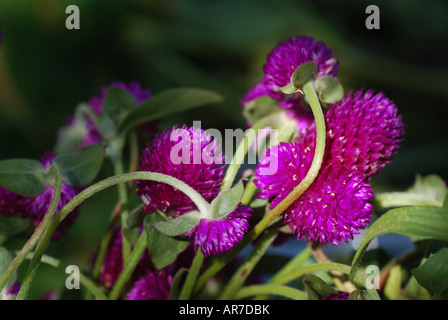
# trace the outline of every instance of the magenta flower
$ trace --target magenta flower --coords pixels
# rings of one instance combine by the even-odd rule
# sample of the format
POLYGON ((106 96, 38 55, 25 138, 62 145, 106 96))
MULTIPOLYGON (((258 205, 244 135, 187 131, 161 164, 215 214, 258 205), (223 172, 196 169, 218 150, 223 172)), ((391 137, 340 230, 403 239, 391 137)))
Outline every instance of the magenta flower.
MULTIPOLYGON (((202 129, 191 127, 184 127, 169 129, 158 135, 153 141, 151 147, 147 147, 144 151, 140 161, 140 170, 161 173, 172 176, 184 182, 197 191, 206 201, 210 202, 218 195, 223 178, 224 166, 224 157, 215 140, 202 129)), ((177 213, 183 213, 197 209, 195 204, 182 192, 166 184, 149 181, 137 181, 137 192, 145 204, 143 210, 148 213, 152 213, 157 210, 164 212, 173 211, 177 213)))
POLYGON ((154 271, 149 271, 145 274, 140 277, 133 285, 131 289, 128 293, 128 300, 168 300, 172 283, 172 275, 165 270, 158 271, 156 270, 154 271))
MULTIPOLYGON (((49 208, 53 197, 54 190, 54 186, 47 186, 44 192, 34 197, 24 197, 24 206, 27 211, 27 215, 33 217, 33 224, 37 227, 41 222, 49 208)), ((60 201, 59 201, 55 215, 69 202, 80 192, 80 190, 71 186, 64 182, 62 182, 62 187, 60 201)), ((78 208, 77 208, 67 216, 61 223, 58 228, 52 236, 53 241, 54 240, 58 239, 65 234, 68 229, 74 222, 79 212, 78 208)), ((56 155, 51 152, 46 152, 42 158, 41 161, 45 169, 49 170, 56 156, 56 155)))
MULTIPOLYGON (((333 105, 326 115, 327 131, 326 150, 320 173, 313 183, 300 198, 295 201, 285 212, 285 222, 289 224, 291 229, 300 239, 305 238, 324 244, 331 243, 337 245, 342 241, 346 241, 368 224, 372 209, 369 202, 374 198, 369 183, 370 178, 377 173, 390 161, 390 157, 397 152, 403 132, 403 125, 394 104, 380 93, 374 96, 370 90, 365 93, 361 91, 356 93, 351 92, 341 101, 333 105)), ((271 209, 283 200, 306 176, 314 156, 315 142, 315 128, 314 124, 307 129, 307 134, 291 144, 283 143, 278 147, 268 150, 256 170, 256 184, 261 190, 258 196, 263 199, 272 199, 271 209), (278 169, 275 175, 262 174, 262 168, 269 167, 269 159, 277 159, 278 169)))
POLYGON ((186 233, 186 236, 194 240, 195 252, 200 246, 205 257, 220 255, 224 254, 232 250, 233 247, 240 242, 249 228, 249 222, 248 220, 251 216, 252 209, 241 204, 237 209, 220 220, 201 219, 198 225, 186 233))
MULTIPOLYGON (((137 104, 138 105, 149 99, 151 96, 151 91, 144 89, 142 89, 139 83, 133 82, 127 84, 123 82, 115 82, 109 86, 101 88, 100 96, 92 97, 89 101, 89 106, 97 116, 103 111, 103 104, 108 92, 109 88, 116 88, 125 90, 133 96, 137 104)), ((100 133, 91 119, 85 118, 82 123, 74 117, 71 117, 66 125, 61 130, 58 135, 60 136, 63 130, 67 128, 77 128, 82 131, 82 136, 83 138, 78 148, 82 148, 101 142, 102 138, 100 133)), ((154 131, 155 122, 149 122, 147 130, 150 131, 154 131)))

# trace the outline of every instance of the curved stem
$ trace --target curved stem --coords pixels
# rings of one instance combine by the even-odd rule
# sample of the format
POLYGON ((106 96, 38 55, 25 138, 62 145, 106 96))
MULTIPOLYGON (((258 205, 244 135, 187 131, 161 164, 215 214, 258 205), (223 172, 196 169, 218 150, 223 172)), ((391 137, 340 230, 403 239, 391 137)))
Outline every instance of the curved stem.
POLYGON ((203 262, 205 258, 200 247, 193 261, 182 289, 179 296, 179 300, 188 300, 190 297, 194 287, 198 275, 202 266, 203 262))
POLYGON ((288 298, 295 300, 306 300, 309 298, 305 292, 290 287, 272 284, 265 284, 263 285, 254 285, 245 287, 239 290, 236 295, 234 299, 242 299, 262 294, 267 295, 273 295, 280 296, 288 298))
MULTIPOLYGON (((23 262, 29 252, 31 252, 39 241, 39 240, 51 223, 58 206, 61 192, 62 184, 62 179, 60 169, 58 165, 55 162, 50 169, 50 174, 53 173, 55 178, 55 185, 52 200, 46 214, 41 222, 27 242, 20 251, 19 251, 14 259, 5 271, 0 278, 0 291, 4 288, 5 284, 12 275, 23 262)), ((34 274, 27 274, 27 280, 29 278, 30 282, 34 274)), ((32 272, 29 268, 28 272, 32 272)), ((33 266, 30 263, 30 268, 33 266)), ((36 255, 36 259, 38 258, 36 255)), ((32 262, 35 263, 36 261, 32 262)))
POLYGON ((213 261, 210 266, 202 275, 198 280, 195 290, 199 291, 206 282, 220 270, 250 243, 254 240, 282 213, 301 195, 306 191, 316 178, 322 163, 325 150, 326 130, 325 125, 325 121, 321 106, 313 85, 313 81, 309 81, 304 84, 303 89, 304 93, 308 99, 313 113, 316 125, 316 144, 314 156, 312 163, 308 172, 304 179, 300 182, 298 186, 275 207, 267 213, 263 219, 249 232, 239 245, 234 248, 228 255, 217 258, 213 261))
POLYGON ((112 300, 116 300, 119 296, 127 282, 131 276, 133 272, 145 250, 147 245, 147 236, 146 232, 142 232, 140 236, 134 249, 129 257, 128 261, 125 265, 121 273, 110 293, 109 298, 112 300))

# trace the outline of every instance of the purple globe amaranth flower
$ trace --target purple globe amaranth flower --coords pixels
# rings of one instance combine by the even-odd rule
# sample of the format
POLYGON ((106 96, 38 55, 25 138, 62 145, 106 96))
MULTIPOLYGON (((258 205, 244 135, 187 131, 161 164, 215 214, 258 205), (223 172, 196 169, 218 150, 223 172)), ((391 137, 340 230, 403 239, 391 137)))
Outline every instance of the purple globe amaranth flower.
POLYGON ((362 172, 369 178, 380 172, 383 167, 391 161, 391 157, 397 153, 404 133, 404 126, 395 104, 381 93, 374 94, 373 90, 361 91, 355 92, 351 91, 341 100, 335 103, 326 114, 327 136, 329 148, 326 161, 332 165, 344 165, 362 172))
MULTIPOLYGON (((373 207, 368 203, 374 198, 369 183, 370 178, 377 173, 390 161, 390 157, 396 153, 400 143, 400 138, 403 133, 403 125, 394 105, 380 93, 374 96, 370 90, 365 93, 360 91, 356 93, 350 92, 343 100, 337 103, 326 113, 327 133, 326 149, 320 173, 311 186, 285 211, 285 222, 289 224, 292 231, 302 238, 307 234, 307 239, 325 244, 330 243, 337 245, 342 241, 346 241, 357 233, 357 229, 366 227, 373 207)), ((260 161, 255 173, 255 183, 261 190, 258 196, 263 199, 272 199, 271 207, 276 206, 305 178, 314 156, 316 133, 314 124, 308 128, 307 134, 291 144, 283 143, 277 148, 269 149, 260 161), (277 161, 279 170, 274 174, 265 174, 262 170, 269 166, 269 161, 277 161)))
MULTIPOLYGON (((24 197, 24 204, 29 216, 33 217, 33 223, 36 227, 41 223, 50 206, 54 192, 54 186, 47 186, 44 192, 34 197, 24 197)), ((80 192, 80 190, 71 186, 64 182, 62 182, 61 194, 59 202, 56 210, 55 215, 80 192)), ((63 220, 55 232, 52 236, 53 241, 54 240, 58 239, 65 234, 68 229, 74 222, 79 212, 79 208, 76 208, 63 220)), ((53 152, 46 152, 42 158, 41 161, 45 169, 49 170, 56 156, 53 152)))
POLYGON ((290 83, 290 78, 297 68, 304 63, 314 61, 317 66, 317 72, 315 78, 326 76, 335 76, 338 71, 338 61, 332 55, 332 51, 322 42, 318 42, 310 36, 300 36, 298 37, 293 37, 280 43, 268 54, 266 62, 263 67, 264 75, 261 81, 251 88, 241 100, 242 105, 247 108, 248 104, 257 98, 264 96, 268 96, 278 101, 278 105, 282 108, 288 108, 287 116, 296 121, 300 136, 303 132, 301 131, 313 122, 313 115, 310 109, 304 108, 302 101, 304 96, 300 93, 286 94, 279 92, 279 89, 290 83))
POLYGON ((28 212, 24 206, 24 197, 8 190, 0 186, 0 215, 15 216, 20 217, 24 217, 28 216, 28 212))
POLYGON ((172 283, 172 275, 165 270, 158 271, 156 270, 154 271, 149 271, 145 274, 140 277, 133 285, 131 289, 128 293, 128 300, 168 300, 172 283))
POLYGON ((322 300, 348 300, 348 299, 350 295, 348 292, 341 291, 337 291, 337 292, 329 294, 328 295, 323 297, 322 300))
MULTIPOLYGON (((123 82, 116 82, 107 87, 102 87, 101 90, 100 95, 91 98, 88 104, 95 114, 98 115, 103 111, 103 105, 109 89, 113 88, 122 89, 126 91, 132 95, 138 105, 146 101, 151 97, 151 93, 149 90, 143 89, 139 83, 133 82, 127 84, 123 82)), ((67 123, 59 132, 58 137, 60 137, 64 129, 71 128, 76 128, 81 131, 82 139, 78 148, 83 148, 99 142, 102 140, 101 134, 96 126, 91 119, 87 117, 82 119, 82 121, 73 116, 69 118, 67 123)), ((149 131, 153 131, 156 125, 156 121, 150 121, 145 128, 149 131)))
MULTIPOLYGON (((101 267, 99 279, 100 283, 104 285, 107 288, 112 288, 117 280, 123 269, 122 242, 122 233, 120 229, 115 229, 112 235, 112 237, 105 255, 103 263, 101 267)), ((145 252, 140 259, 132 275, 132 278, 135 279, 144 274, 148 269, 155 270, 155 268, 153 265, 148 252, 145 252)))
POLYGON ((194 240, 195 252, 200 247, 205 257, 220 255, 224 254, 232 250, 233 247, 240 242, 249 228, 249 219, 251 216, 252 209, 241 204, 237 209, 223 218, 218 220, 208 219, 201 219, 198 225, 186 233, 186 236, 194 240))
MULTIPOLYGON (((186 183, 200 194, 205 200, 210 202, 218 195, 223 178, 224 169, 224 156, 213 138, 203 130, 199 128, 182 126, 184 127, 168 129, 154 138, 151 146, 145 149, 140 161, 140 170, 160 173, 172 176, 186 183)), ((195 204, 182 192, 169 185, 151 181, 135 181, 138 187, 137 192, 145 204, 142 210, 150 214, 158 210, 164 212, 173 211, 177 213, 183 213, 197 209, 195 204)))

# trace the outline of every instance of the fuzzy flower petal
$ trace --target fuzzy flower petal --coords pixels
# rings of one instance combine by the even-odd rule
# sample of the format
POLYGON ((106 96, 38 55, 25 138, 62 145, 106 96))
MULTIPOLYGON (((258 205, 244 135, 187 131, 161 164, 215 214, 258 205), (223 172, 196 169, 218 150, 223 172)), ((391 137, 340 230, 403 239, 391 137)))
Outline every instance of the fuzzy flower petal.
POLYGON ((145 274, 139 278, 139 280, 135 282, 128 294, 128 300, 168 300, 171 287, 172 283, 172 275, 165 270, 158 271, 156 270, 154 271, 149 271, 145 274))
MULTIPOLYGON (((151 147, 146 148, 140 160, 140 170, 161 173, 172 176, 184 182, 201 194, 206 201, 211 201, 218 195, 223 178, 224 166, 224 156, 213 138, 201 129, 192 127, 188 128, 184 126, 180 128, 175 128, 164 131, 153 140, 151 147)), ((185 194, 169 185, 150 181, 137 181, 137 192, 145 204, 144 211, 148 213, 152 213, 157 210, 164 212, 173 211, 180 213, 195 210, 196 206, 185 194)))
POLYGON ((232 250, 233 247, 240 242, 249 228, 249 219, 251 216, 252 209, 246 206, 240 205, 237 209, 221 220, 215 220, 201 219, 198 225, 185 234, 186 236, 194 240, 195 251, 200 246, 205 257, 220 255, 224 254, 232 250))

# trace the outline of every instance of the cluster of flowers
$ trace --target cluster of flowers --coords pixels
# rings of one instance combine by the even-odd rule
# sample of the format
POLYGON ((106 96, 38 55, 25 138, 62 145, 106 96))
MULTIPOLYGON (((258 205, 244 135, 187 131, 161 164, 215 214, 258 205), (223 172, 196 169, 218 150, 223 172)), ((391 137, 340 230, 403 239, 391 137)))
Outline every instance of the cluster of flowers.
MULTIPOLYGON (((342 100, 333 104, 325 114, 327 133, 326 151, 320 173, 308 190, 286 210, 284 220, 299 239, 305 238, 325 245, 329 243, 336 245, 351 238, 367 225, 372 212, 371 202, 373 195, 370 185, 371 178, 383 168, 397 151, 403 134, 403 125, 394 103, 381 93, 375 93, 371 90, 362 90, 357 92, 349 91, 342 100)), ((278 90, 288 84, 295 69, 305 62, 314 61, 319 69, 314 77, 335 76, 338 71, 338 63, 329 48, 309 37, 301 36, 284 41, 271 51, 263 68, 265 76, 242 99, 243 107, 260 96, 267 96, 277 101, 280 108, 287 110, 287 115, 296 122, 299 135, 295 141, 281 144, 278 149, 267 150, 265 159, 278 159, 278 172, 273 175, 263 175, 261 168, 268 165, 268 161, 261 161, 255 172, 259 198, 272 200, 271 209, 281 202, 305 177, 313 159, 316 141, 316 130, 311 111, 304 106, 303 97, 300 93, 286 95, 278 90)), ((185 182, 209 202, 218 196, 223 179, 225 167, 221 165, 192 162, 175 164, 170 161, 170 150, 180 142, 171 140, 171 134, 176 127, 162 131, 143 152, 140 162, 140 170, 166 174, 185 182)), ((223 254, 232 250, 242 239, 249 228, 251 208, 241 205, 235 211, 218 220, 204 218, 184 235, 191 239, 196 251, 199 246, 206 257, 223 254)), ((158 210, 174 217, 196 209, 195 204, 183 193, 171 186, 151 181, 137 181, 137 192, 144 204, 143 211, 149 215, 158 210)), ((173 273, 179 266, 172 265, 158 271, 153 265, 149 256, 146 252, 133 275, 135 280, 133 288, 128 293, 128 299, 168 299, 173 273)), ((39 223, 49 206, 53 190, 50 186, 43 194, 36 197, 22 197, 0 188, 0 214, 33 217, 35 225, 39 223)), ((123 267, 121 247, 122 235, 120 231, 116 231, 110 244, 102 267, 100 279, 101 283, 108 288, 112 287, 123 267)), ((152 93, 141 88, 139 84, 113 83, 110 87, 123 89, 132 94, 138 104, 150 98, 152 93)), ((88 120, 83 123, 84 133, 80 148, 101 142, 102 138, 94 123, 88 120)), ((212 137, 201 129, 183 126, 190 134, 190 139, 182 139, 182 143, 190 144, 200 141, 201 151, 212 142, 212 137)), ((64 183, 58 211, 80 191, 64 183)), ((90 99, 89 104, 95 114, 100 115, 108 88, 103 88, 100 96, 90 99)), ((53 237, 60 237, 76 215, 72 213, 53 237)), ((54 154, 46 153, 42 160, 45 168, 49 168, 54 160, 54 154)), ((65 127, 77 126, 76 119, 72 117, 65 127)))

